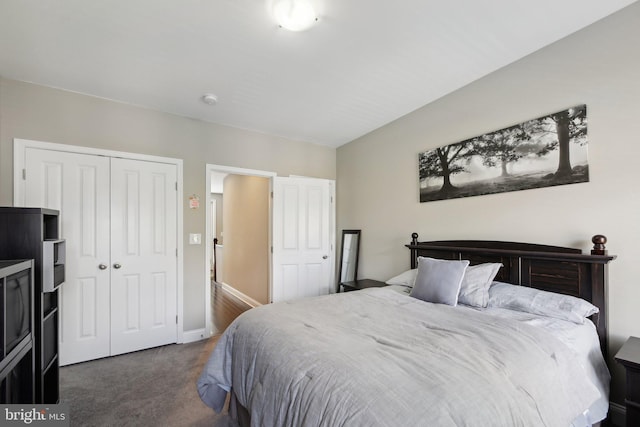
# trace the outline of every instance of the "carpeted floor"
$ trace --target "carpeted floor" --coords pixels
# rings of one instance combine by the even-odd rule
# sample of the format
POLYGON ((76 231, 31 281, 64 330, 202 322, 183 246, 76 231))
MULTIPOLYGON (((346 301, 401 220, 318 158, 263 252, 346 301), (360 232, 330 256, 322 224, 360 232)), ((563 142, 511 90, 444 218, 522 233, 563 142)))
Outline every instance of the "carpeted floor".
POLYGON ((197 393, 196 382, 218 336, 205 341, 179 345, 171 345, 64 367, 60 371, 60 401, 69 404, 71 426, 197 426, 238 427, 226 413, 218 414, 203 404, 197 393))

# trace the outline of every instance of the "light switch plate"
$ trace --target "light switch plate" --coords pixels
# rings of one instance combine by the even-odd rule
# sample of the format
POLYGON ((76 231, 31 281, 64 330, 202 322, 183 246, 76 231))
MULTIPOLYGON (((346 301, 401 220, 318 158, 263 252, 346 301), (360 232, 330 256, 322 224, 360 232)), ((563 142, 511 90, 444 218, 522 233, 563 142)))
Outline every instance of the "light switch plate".
POLYGON ((202 235, 199 233, 190 233, 189 236, 189 244, 192 245, 200 245, 202 242, 202 238, 201 240, 202 235))

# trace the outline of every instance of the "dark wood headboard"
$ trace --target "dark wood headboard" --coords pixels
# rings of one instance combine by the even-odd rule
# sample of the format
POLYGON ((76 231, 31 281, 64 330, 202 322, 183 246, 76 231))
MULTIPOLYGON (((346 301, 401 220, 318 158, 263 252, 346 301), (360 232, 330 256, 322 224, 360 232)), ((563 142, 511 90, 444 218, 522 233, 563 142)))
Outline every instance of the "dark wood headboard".
POLYGON ((456 260, 470 260, 471 265, 490 262, 503 264, 495 280, 579 297, 590 302, 599 308, 599 314, 594 315, 592 320, 596 326, 603 354, 607 354, 607 320, 606 304, 607 264, 616 257, 608 255, 605 247, 606 237, 598 234, 591 239, 595 246, 590 254, 585 254, 579 249, 515 242, 463 240, 418 242, 418 233, 413 233, 411 243, 406 245, 411 251, 411 268, 417 268, 417 256, 456 260))

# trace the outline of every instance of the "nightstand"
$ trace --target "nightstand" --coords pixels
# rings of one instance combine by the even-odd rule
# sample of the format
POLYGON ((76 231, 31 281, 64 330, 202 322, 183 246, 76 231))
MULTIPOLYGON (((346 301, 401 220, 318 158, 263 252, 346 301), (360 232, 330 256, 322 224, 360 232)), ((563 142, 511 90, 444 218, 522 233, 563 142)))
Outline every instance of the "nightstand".
POLYGON ((354 281, 348 282, 344 282, 339 285, 342 287, 343 292, 346 292, 360 290, 365 288, 378 287, 382 287, 387 286, 386 283, 370 279, 362 279, 354 281))
POLYGON ((615 360, 623 365, 626 371, 626 391, 625 395, 626 417, 626 427, 640 426, 640 338, 630 337, 616 355, 615 360))

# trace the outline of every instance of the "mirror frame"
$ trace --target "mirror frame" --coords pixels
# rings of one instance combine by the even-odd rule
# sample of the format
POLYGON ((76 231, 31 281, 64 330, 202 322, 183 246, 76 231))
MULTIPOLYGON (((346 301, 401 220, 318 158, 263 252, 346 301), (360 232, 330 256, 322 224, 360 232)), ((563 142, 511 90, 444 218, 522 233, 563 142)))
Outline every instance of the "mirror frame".
POLYGON ((357 280, 358 265, 359 257, 359 251, 361 236, 361 229, 346 229, 342 231, 342 236, 340 250, 341 250, 340 255, 339 261, 340 263, 339 267, 338 284, 338 291, 342 280, 342 267, 343 263, 344 249, 345 237, 348 235, 357 235, 357 242, 355 250, 354 277, 353 281, 357 280))

